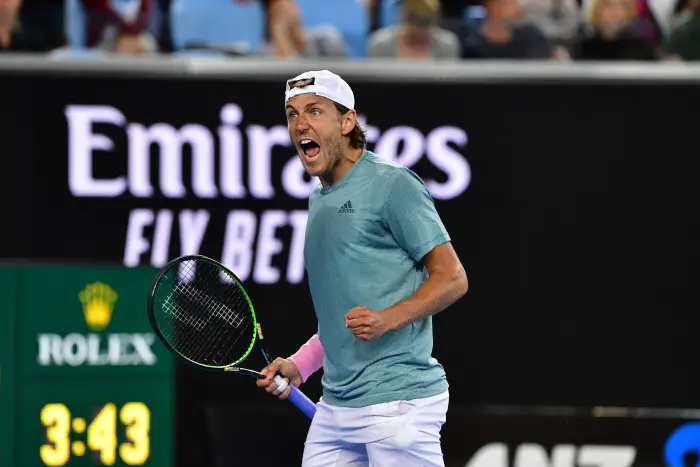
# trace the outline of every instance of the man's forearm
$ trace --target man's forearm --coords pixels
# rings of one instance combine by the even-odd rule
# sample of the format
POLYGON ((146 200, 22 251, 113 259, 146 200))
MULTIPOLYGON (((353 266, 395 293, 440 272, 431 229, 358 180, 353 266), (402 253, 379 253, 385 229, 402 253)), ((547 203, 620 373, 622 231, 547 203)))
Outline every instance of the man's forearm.
POLYGON ((387 320, 390 331, 394 330, 419 320, 433 315, 445 309, 467 293, 468 281, 465 271, 461 266, 452 270, 444 270, 434 271, 424 283, 408 298, 386 309, 382 313, 387 320))

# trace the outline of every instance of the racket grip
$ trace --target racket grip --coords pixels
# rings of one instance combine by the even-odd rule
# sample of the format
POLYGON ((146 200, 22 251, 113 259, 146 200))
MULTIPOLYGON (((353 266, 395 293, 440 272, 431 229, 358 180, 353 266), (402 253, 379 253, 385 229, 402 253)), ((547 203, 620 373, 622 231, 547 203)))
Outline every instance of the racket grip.
POLYGON ((278 388, 286 388, 287 384, 290 388, 290 393, 288 397, 288 400, 304 413, 308 418, 313 419, 316 411, 316 406, 305 394, 292 384, 287 383, 280 375, 276 375, 274 379, 277 384, 278 388))

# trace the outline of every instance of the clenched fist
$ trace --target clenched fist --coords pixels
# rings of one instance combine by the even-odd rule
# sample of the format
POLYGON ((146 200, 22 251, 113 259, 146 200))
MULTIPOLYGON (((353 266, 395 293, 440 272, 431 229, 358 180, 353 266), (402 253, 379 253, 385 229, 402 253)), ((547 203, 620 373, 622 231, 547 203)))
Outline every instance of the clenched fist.
POLYGON ((367 341, 377 339, 390 330, 390 325, 381 313, 362 306, 358 306, 350 310, 345 316, 346 327, 350 329, 353 334, 359 339, 367 341))

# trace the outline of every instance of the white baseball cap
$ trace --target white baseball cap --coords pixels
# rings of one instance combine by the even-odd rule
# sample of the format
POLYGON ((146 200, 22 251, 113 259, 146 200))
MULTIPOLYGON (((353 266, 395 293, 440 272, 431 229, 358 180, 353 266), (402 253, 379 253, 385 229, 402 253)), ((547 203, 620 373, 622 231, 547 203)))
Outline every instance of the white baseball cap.
POLYGON ((285 103, 297 95, 311 93, 327 98, 349 109, 354 109, 355 101, 354 95, 349 85, 339 76, 327 70, 322 70, 318 71, 307 71, 286 82, 285 103))

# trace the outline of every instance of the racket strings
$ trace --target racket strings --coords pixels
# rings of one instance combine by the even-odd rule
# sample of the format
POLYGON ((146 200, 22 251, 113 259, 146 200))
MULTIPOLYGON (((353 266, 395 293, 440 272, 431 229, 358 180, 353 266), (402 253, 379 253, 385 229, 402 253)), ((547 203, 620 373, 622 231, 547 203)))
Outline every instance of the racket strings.
POLYGON ((168 296, 163 303, 164 312, 170 314, 178 320, 201 331, 207 323, 204 320, 185 311, 175 300, 176 295, 183 292, 182 288, 182 284, 178 284, 175 289, 168 296))
MULTIPOLYGON (((248 311, 248 305, 245 297, 233 280, 227 286, 228 293, 223 302, 219 302, 221 307, 213 310, 214 314, 225 319, 229 324, 240 331, 233 335, 233 341, 229 343, 225 340, 223 335, 219 335, 217 339, 213 339, 212 342, 216 341, 214 345, 208 349, 221 349, 223 340, 225 345, 235 348, 238 342, 252 322, 252 316, 248 311), (246 314, 237 313, 232 310, 246 310, 246 314), (231 307, 227 307, 224 303, 232 303, 231 307), (221 312, 225 309, 226 313, 221 312)), ((207 281, 211 281, 216 282, 221 275, 221 271, 209 269, 207 281)), ((226 352, 222 354, 219 350, 215 355, 223 359, 221 364, 231 363, 230 359, 226 362, 225 358, 226 352)))
MULTIPOLYGON (((219 360, 226 357, 229 349, 223 348, 223 344, 234 348, 242 333, 234 333, 240 326, 244 322, 243 318, 236 319, 231 311, 227 313, 222 313, 222 304, 217 302, 200 290, 188 285, 187 292, 189 292, 189 297, 198 303, 204 310, 208 311, 208 318, 207 325, 212 318, 223 318, 225 322, 233 327, 230 333, 218 332, 221 330, 211 325, 208 329, 207 337, 201 350, 202 355, 208 356, 213 361, 207 362, 216 365, 221 364, 225 364, 225 360, 219 360)), ((232 303, 232 306, 237 307, 241 305, 242 294, 234 292, 240 292, 236 286, 227 288, 229 292, 223 299, 232 303)), ((214 269, 208 269, 203 282, 206 284, 217 283, 219 276, 219 271, 214 269)))
POLYGON ((226 366, 247 355, 255 330, 249 330, 254 320, 247 297, 236 282, 227 276, 223 277, 220 269, 210 263, 192 260, 179 263, 177 268, 167 271, 161 281, 163 293, 157 296, 156 319, 160 330, 166 340, 176 351, 185 357, 198 363, 210 366, 226 366))
MULTIPOLYGON (((191 301, 189 306, 197 306, 200 312, 207 313, 204 328, 199 340, 189 340, 183 351, 198 355, 206 364, 220 365, 232 362, 229 355, 233 350, 247 325, 240 329, 245 320, 230 311, 226 312, 222 311, 222 304, 213 299, 199 289, 190 285, 182 284, 182 295, 191 301)), ((230 301, 236 299, 233 306, 240 306, 240 300, 236 297, 226 298, 230 301)))

